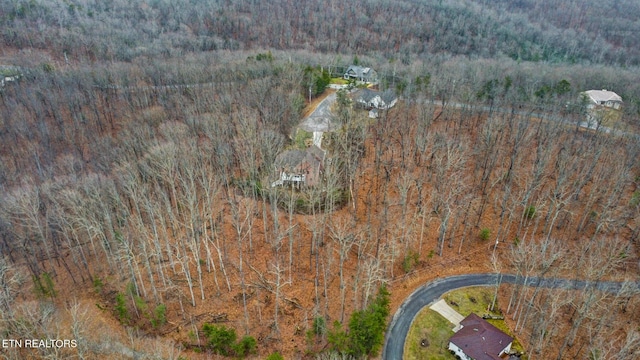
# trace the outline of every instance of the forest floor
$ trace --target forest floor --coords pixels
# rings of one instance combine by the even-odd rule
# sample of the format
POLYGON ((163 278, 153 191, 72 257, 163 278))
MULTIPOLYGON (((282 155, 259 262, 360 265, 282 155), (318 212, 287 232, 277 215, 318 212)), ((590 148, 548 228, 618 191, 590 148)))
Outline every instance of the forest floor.
MULTIPOLYGON (((337 271, 329 271, 326 276, 326 289, 318 289, 314 284, 316 269, 311 243, 312 215, 293 214, 292 224, 296 224, 295 241, 291 243, 285 237, 277 251, 264 239, 270 220, 264 221, 261 210, 264 205, 259 199, 241 198, 242 206, 254 215, 249 217, 251 249, 244 260, 244 291, 238 264, 230 261, 227 268, 231 290, 229 292, 220 268, 203 274, 203 282, 195 287, 196 306, 191 307, 188 288, 175 269, 175 281, 182 291, 162 291, 161 296, 167 303, 167 324, 156 329, 151 326, 146 315, 133 316, 129 321, 118 320, 114 311, 116 294, 124 291, 123 279, 108 277, 102 279, 105 285, 97 291, 89 286, 63 286, 75 282, 62 271, 58 271, 59 296, 55 301, 63 306, 76 300, 85 305, 94 328, 99 329, 100 334, 107 333, 114 342, 133 350, 146 346, 142 341, 157 338, 162 343, 185 347, 182 353, 190 359, 211 359, 211 354, 200 348, 206 341, 200 333, 203 323, 222 320, 221 325, 235 328, 240 336, 246 333, 258 339, 259 359, 278 349, 287 358, 303 358, 323 348, 326 344, 309 344, 305 335, 316 315, 326 313, 328 325, 335 320, 345 320, 361 301, 361 294, 347 290, 345 316, 341 317, 339 281, 337 271), (296 262, 280 262, 283 281, 278 295, 273 292, 275 270, 272 258, 296 258, 296 262), (201 302, 200 286, 205 295, 201 302), (246 298, 246 313, 244 309, 243 294, 246 298), (142 336, 132 337, 132 331, 142 336)), ((392 275, 388 282, 391 298, 391 314, 395 312, 406 298, 418 287, 437 278, 468 273, 492 272, 490 257, 494 251, 494 243, 469 236, 463 245, 456 234, 444 245, 442 256, 436 255, 438 228, 427 223, 421 236, 418 261, 406 274, 399 259, 388 268, 392 275)), ((374 161, 374 151, 366 151, 359 170, 359 186, 355 189, 353 202, 329 215, 334 219, 346 219, 354 217, 364 222, 370 208, 366 203, 371 193, 378 197, 376 185, 380 180, 371 168, 374 161)), ((239 245, 235 240, 232 215, 224 211, 224 226, 220 231, 226 258, 237 259, 239 245)), ((498 229, 499 214, 496 207, 490 206, 471 232, 484 228, 498 229)), ((344 268, 347 288, 351 288, 357 272, 355 254, 352 249, 344 268)), ((500 262, 509 264, 508 243, 500 243, 496 249, 500 262)), ((403 221, 397 214, 386 225, 395 227, 403 221)), ((304 113, 309 115, 323 98, 317 98, 304 113)), ((323 245, 328 253, 334 252, 336 245, 328 241, 323 245)), ((288 224, 289 218, 281 211, 281 224, 288 224)), ((392 175, 397 177, 399 169, 395 169, 392 175)), ((633 254, 629 261, 637 261, 633 254)), ((337 266, 329 262, 326 267, 337 266)), ((444 128, 447 123, 437 125, 444 128)))

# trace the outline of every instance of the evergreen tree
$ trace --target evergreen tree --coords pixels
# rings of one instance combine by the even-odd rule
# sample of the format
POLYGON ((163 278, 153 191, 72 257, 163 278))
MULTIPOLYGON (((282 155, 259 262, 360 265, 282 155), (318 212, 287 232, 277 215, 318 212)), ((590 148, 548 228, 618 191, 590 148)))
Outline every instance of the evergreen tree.
POLYGON ((351 316, 349 322, 349 328, 348 333, 344 331, 340 322, 336 321, 333 328, 328 335, 328 340, 334 350, 359 358, 367 356, 376 356, 383 344, 386 327, 386 320, 390 313, 390 302, 389 298, 390 294, 384 285, 381 286, 375 299, 366 309, 354 312, 351 316))
POLYGON ((364 356, 376 356, 383 344, 386 327, 386 320, 390 312, 390 306, 389 293, 385 285, 381 286, 375 299, 365 310, 357 311, 352 314, 349 322, 350 354, 357 358, 364 356))

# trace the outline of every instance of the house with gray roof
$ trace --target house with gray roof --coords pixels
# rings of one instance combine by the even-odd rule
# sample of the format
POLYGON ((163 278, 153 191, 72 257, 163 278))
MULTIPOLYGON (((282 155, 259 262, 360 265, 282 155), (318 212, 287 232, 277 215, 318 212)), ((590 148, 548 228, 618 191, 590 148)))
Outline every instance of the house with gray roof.
POLYGON ((602 90, 590 90, 583 92, 583 94, 589 102, 587 106, 591 108, 598 106, 602 106, 615 109, 619 109, 622 103, 622 99, 619 95, 614 92, 604 89, 602 90))
POLYGON ((586 107, 586 118, 584 122, 580 123, 581 126, 593 129, 597 129, 603 126, 607 127, 612 126, 619 120, 621 115, 620 110, 623 103, 622 98, 614 92, 605 89, 601 90, 589 90, 581 93, 581 99, 586 107))
POLYGON ((397 101, 397 97, 393 91, 389 89, 383 92, 373 90, 364 88, 366 89, 360 89, 356 91, 352 94, 352 98, 356 104, 367 109, 372 109, 385 110, 389 109, 395 105, 397 101))
POLYGON ((472 313, 460 322, 460 328, 449 340, 448 349, 461 359, 466 360, 500 360, 506 358, 511 350, 513 338, 495 327, 477 315, 472 313))
POLYGON ((373 69, 369 67, 363 67, 355 65, 350 65, 345 73, 344 72, 343 78, 346 80, 354 80, 357 82, 369 83, 373 83, 377 81, 377 72, 373 69))

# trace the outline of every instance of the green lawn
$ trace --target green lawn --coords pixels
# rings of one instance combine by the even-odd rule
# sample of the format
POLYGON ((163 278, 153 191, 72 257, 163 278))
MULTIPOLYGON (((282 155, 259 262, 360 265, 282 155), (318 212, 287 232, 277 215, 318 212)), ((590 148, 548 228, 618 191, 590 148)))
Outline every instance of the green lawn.
POLYGON ((436 312, 426 307, 419 312, 415 319, 407 336, 404 349, 404 360, 430 359, 441 360, 453 360, 456 358, 447 351, 448 339, 454 334, 452 330, 453 326, 449 321, 436 312), (428 342, 428 346, 422 347, 420 342, 425 338, 428 342))
MULTIPOLYGON (((480 316, 487 313, 488 306, 492 303, 495 287, 471 287, 450 292, 444 295, 444 298, 448 305, 465 317, 472 313, 475 313, 480 316)), ((494 312, 495 315, 499 315, 499 313, 494 312)), ((496 304, 496 310, 498 307, 496 302, 496 304)))
MULTIPOLYGON (((487 311, 493 299, 495 287, 471 287, 450 292, 444 295, 445 301, 454 309, 462 315, 466 317, 473 312, 480 316, 489 313, 493 315, 503 315, 496 309, 499 309, 497 300, 495 306, 496 311, 491 312, 487 311)), ((514 336, 503 320, 487 320, 488 322, 509 335, 514 336)), ((512 351, 517 351, 524 352, 524 349, 516 338, 512 345, 512 351)), ((521 358, 526 360, 526 357, 521 358)))
POLYGON ((348 81, 341 77, 334 77, 336 78, 331 78, 330 84, 347 85, 348 83, 348 81))

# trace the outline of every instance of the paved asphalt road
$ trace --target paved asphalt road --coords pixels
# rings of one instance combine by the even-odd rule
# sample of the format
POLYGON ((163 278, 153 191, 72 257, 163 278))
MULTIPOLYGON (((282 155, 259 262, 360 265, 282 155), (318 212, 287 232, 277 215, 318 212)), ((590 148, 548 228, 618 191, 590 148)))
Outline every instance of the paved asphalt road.
MULTIPOLYGON (((386 360, 401 360, 403 356, 404 343, 411 324, 414 318, 420 310, 438 299, 446 292, 463 287, 476 286, 489 286, 496 285, 498 274, 467 274, 439 279, 424 285, 412 293, 405 301, 394 315, 387 330, 382 356, 386 360)), ((594 286, 602 291, 617 292, 621 287, 621 283, 615 282, 608 282, 588 283, 584 281, 557 279, 528 278, 525 285, 552 288, 581 289, 587 286, 594 286)), ((508 274, 503 274, 501 279, 501 283, 524 283, 523 278, 508 274)), ((635 285, 640 289, 640 282, 635 285)))

